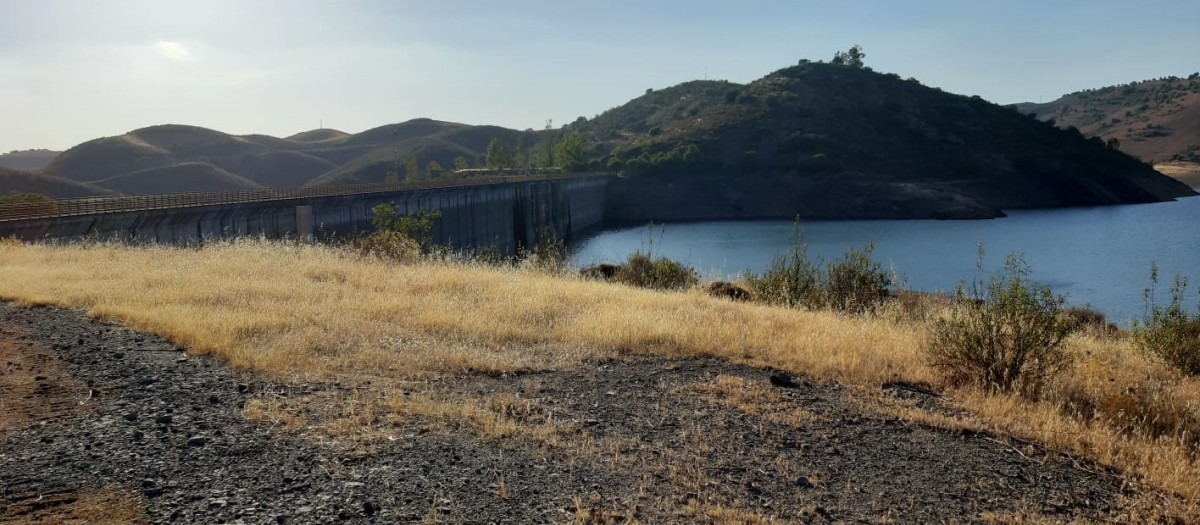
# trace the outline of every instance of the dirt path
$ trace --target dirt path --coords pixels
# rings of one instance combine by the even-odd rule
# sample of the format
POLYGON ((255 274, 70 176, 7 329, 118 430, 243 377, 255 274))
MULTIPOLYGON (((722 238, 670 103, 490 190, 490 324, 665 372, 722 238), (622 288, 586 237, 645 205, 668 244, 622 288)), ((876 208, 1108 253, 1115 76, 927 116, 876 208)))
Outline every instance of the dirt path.
MULTIPOLYGON (((147 523, 304 523, 353 522, 536 523, 637 521, 642 523, 895 522, 972 522, 1030 513, 1062 518, 1108 516, 1121 495, 1121 479, 1101 469, 1033 449, 1019 451, 990 436, 931 429, 862 409, 853 393, 833 383, 770 381, 771 373, 714 360, 673 361, 643 357, 592 363, 576 370, 503 377, 468 376, 434 381, 426 395, 461 400, 486 408, 525 429, 504 438, 489 438, 475 426, 416 418, 390 423, 380 439, 335 442, 320 429, 287 430, 244 418, 244 405, 304 394, 314 400, 346 391, 346 384, 282 385, 230 370, 215 360, 187 355, 168 341, 89 319, 74 311, 0 305, 0 398, 5 402, 0 437, 0 521, 21 522, 78 512, 67 505, 83 501, 100 507, 95 516, 135 502, 147 523)), ((302 402, 317 420, 320 404, 302 402)))

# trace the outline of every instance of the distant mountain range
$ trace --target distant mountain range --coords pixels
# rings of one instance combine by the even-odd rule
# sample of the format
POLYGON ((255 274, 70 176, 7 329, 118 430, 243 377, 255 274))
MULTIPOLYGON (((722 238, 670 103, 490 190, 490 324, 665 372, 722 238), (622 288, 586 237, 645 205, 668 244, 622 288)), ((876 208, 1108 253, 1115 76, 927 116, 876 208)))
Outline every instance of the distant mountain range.
POLYGON ((1024 103, 1014 105, 1019 111, 1033 114, 1039 119, 1051 121, 1062 128, 1074 127, 1087 136, 1107 140, 1116 139, 1120 149, 1147 162, 1185 161, 1200 162, 1200 73, 1195 73, 1186 78, 1170 77, 1071 93, 1048 103, 1024 103))
POLYGON ((14 170, 31 171, 39 170, 50 164, 61 152, 42 149, 33 149, 29 150, 19 150, 6 153, 0 154, 0 168, 6 168, 14 170))
MULTIPOLYGON (((864 68, 803 62, 744 85, 715 81, 695 81, 648 93, 589 120, 582 118, 563 127, 582 136, 585 160, 578 166, 624 173, 611 186, 608 215, 617 221, 782 217, 837 218, 922 218, 995 217, 1010 208, 1152 202, 1192 194, 1191 190, 1104 142, 1026 116, 1037 109, 1003 107, 975 97, 960 96, 864 68)), ((493 140, 528 154, 566 131, 527 131, 417 119, 351 134, 324 128, 281 138, 262 135, 236 136, 194 126, 160 125, 89 141, 67 150, 33 172, 0 172, 0 192, 32 191, 58 197, 92 194, 136 194, 378 182, 414 163, 422 171, 431 161, 450 169, 458 158, 480 167, 493 140)), ((1151 123, 1175 135, 1160 118, 1151 123)))

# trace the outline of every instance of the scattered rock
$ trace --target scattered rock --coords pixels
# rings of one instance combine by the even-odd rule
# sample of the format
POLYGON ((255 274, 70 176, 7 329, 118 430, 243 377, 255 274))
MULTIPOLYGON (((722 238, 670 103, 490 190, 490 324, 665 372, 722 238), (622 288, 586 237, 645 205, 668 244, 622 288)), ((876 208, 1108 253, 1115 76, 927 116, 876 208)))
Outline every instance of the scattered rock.
POLYGON ((193 447, 203 447, 206 443, 206 438, 202 436, 193 436, 187 440, 187 445, 193 447))

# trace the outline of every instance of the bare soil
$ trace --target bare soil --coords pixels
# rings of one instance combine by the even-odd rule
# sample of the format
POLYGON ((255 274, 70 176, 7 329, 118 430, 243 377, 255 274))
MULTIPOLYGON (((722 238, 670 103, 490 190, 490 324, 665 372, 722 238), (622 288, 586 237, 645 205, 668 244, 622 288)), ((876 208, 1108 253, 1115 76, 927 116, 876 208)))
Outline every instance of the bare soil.
POLYGON ((577 369, 516 375, 447 377, 427 385, 426 395, 478 402, 533 429, 551 426, 560 438, 556 445, 538 441, 534 432, 506 439, 486 439, 468 424, 438 423, 415 416, 389 425, 380 439, 335 439, 317 427, 292 430, 244 417, 245 403, 302 395, 317 399, 371 386, 333 383, 283 383, 232 370, 213 359, 189 355, 169 341, 84 317, 79 311, 0 305, 5 371, 1 385, 7 418, 0 432, 0 523, 44 518, 46 497, 78 500, 91 489, 106 486, 115 507, 138 501, 142 519, 151 523, 418 523, 585 523, 954 522, 977 522, 1033 513, 1066 520, 1077 518, 1122 521, 1123 479, 1104 468, 999 436, 926 427, 870 410, 863 396, 890 396, 934 410, 948 410, 939 399, 903 385, 872 394, 804 378, 790 378, 713 359, 670 360, 642 355, 591 363, 577 369))

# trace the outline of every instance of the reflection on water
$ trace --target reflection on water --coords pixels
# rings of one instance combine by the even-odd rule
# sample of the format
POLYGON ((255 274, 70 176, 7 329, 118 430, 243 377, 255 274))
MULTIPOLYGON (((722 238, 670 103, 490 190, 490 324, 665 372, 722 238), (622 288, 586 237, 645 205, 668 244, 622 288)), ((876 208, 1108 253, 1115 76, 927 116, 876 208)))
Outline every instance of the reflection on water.
MULTIPOLYGON (((1174 202, 1156 204, 1010 212, 1008 218, 978 221, 839 221, 803 222, 800 226, 811 257, 834 258, 851 246, 874 242, 876 259, 895 268, 912 290, 952 290, 960 280, 977 276, 977 245, 983 242, 985 249, 984 271, 992 271, 1001 265, 1007 252, 1021 253, 1033 269, 1034 278, 1050 285, 1059 293, 1067 293, 1070 304, 1089 304, 1120 324, 1143 313, 1143 289, 1148 286, 1151 262, 1158 264, 1163 298, 1174 274, 1191 275, 1195 284, 1200 285, 1200 198, 1189 198, 1174 202)), ((794 224, 786 221, 682 223, 601 231, 575 243, 571 260, 577 265, 620 261, 637 249, 687 262, 713 279, 735 278, 745 270, 762 271, 775 254, 789 250, 794 224)), ((1198 296, 1194 285, 1187 298, 1188 307, 1195 308, 1198 296)))

